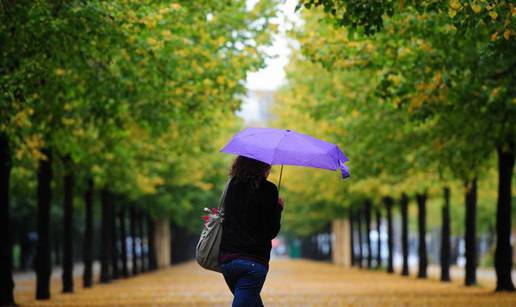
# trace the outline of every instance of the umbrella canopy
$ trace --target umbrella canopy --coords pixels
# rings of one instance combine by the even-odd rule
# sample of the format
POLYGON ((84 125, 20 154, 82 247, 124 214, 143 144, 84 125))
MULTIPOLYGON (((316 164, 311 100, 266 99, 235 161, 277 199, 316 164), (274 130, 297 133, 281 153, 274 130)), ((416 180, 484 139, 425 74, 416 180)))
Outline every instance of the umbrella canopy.
POLYGON ((273 128, 246 128, 233 137, 220 151, 226 153, 241 155, 273 165, 288 165, 301 166, 333 170, 341 169, 342 177, 345 178, 349 177, 349 172, 348 168, 344 163, 349 160, 339 148, 337 145, 320 140, 313 137, 290 130, 277 129, 273 128))

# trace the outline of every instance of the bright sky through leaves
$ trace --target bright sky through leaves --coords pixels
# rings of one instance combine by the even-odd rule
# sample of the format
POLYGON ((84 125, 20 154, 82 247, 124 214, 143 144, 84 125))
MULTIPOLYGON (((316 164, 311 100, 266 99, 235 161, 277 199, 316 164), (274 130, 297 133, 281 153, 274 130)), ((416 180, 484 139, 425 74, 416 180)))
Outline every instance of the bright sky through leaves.
MULTIPOLYGON (((294 11, 298 0, 287 0, 280 4, 278 18, 273 21, 279 25, 279 33, 275 36, 273 45, 266 50, 275 57, 267 60, 265 68, 249 74, 247 79, 246 86, 249 90, 277 90, 285 81, 285 77, 284 66, 288 63, 290 54, 287 37, 285 31, 291 26, 288 24, 292 22, 299 23, 300 21, 299 13, 294 11)), ((260 119, 258 112, 258 101, 246 97, 246 98, 238 115, 242 117, 247 121, 254 121, 260 119)), ((257 0, 248 0, 248 7, 253 7, 257 0)))

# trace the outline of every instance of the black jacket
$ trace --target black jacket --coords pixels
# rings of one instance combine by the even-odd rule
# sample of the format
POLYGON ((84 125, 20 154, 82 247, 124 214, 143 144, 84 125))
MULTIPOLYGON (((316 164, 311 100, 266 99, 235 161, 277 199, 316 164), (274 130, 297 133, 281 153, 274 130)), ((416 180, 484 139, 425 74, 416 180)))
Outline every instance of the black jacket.
POLYGON ((232 179, 229 185, 226 193, 225 206, 225 211, 221 244, 221 254, 233 254, 233 258, 253 258, 268 263, 270 257, 271 245, 271 240, 279 233, 282 207, 278 203, 278 191, 276 186, 264 178, 260 184, 259 189, 251 193, 247 184, 232 179))

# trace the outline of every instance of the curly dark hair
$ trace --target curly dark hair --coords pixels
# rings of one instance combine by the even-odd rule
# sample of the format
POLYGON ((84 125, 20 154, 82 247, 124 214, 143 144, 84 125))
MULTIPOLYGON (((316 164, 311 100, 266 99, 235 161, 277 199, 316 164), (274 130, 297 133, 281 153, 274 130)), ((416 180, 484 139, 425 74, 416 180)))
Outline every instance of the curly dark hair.
POLYGON ((242 182, 247 183, 252 192, 259 188, 261 182, 265 176, 267 172, 271 167, 271 165, 264 162, 253 159, 248 157, 242 156, 238 156, 234 161, 231 167, 230 174, 236 182, 242 182))

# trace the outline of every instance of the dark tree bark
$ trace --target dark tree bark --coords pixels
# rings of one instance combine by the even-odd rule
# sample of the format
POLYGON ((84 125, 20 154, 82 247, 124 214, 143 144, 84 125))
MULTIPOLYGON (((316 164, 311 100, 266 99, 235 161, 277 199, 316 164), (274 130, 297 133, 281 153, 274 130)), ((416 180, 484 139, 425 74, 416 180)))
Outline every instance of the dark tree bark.
POLYGON ((138 264, 136 252, 136 236, 137 238, 136 231, 136 210, 133 205, 130 208, 130 235, 132 239, 131 240, 131 248, 132 270, 132 274, 136 276, 139 272, 138 268, 138 264))
POLYGON ((86 289, 92 287, 92 276, 93 250, 92 252, 93 244, 93 196, 94 182, 92 178, 88 178, 86 190, 84 195, 85 207, 85 229, 83 247, 83 258, 84 264, 83 281, 83 285, 86 289))
POLYGON ((381 229, 381 212, 379 208, 377 209, 376 210, 376 218, 377 234, 378 234, 377 241, 377 245, 376 262, 376 266, 379 270, 381 268, 382 264, 381 244, 381 239, 380 235, 381 229))
POLYGON ((124 206, 120 206, 119 211, 119 216, 120 236, 121 250, 122 272, 122 276, 127 278, 129 275, 127 260, 127 247, 126 240, 127 236, 126 227, 126 207, 124 206))
POLYGON ((51 249, 49 237, 50 215, 50 210, 52 193, 51 188, 52 174, 52 155, 50 150, 45 148, 41 151, 47 158, 39 161, 38 174, 38 188, 37 192, 38 200, 38 239, 36 255, 36 275, 37 279, 36 286, 36 299, 50 299, 51 256, 50 258, 51 249))
POLYGON ((419 261, 418 272, 418 278, 427 278, 427 266, 428 262, 427 259, 426 236, 426 205, 427 193, 421 194, 416 194, 416 199, 418 206, 418 231, 419 235, 418 254, 419 261))
MULTIPOLYGON (((175 247, 174 246, 176 242, 174 226, 174 223, 170 221, 168 223, 168 227, 170 231, 170 245, 169 243, 170 249, 170 265, 173 265, 175 262, 174 255, 175 251, 175 247)), ((303 257, 303 252, 304 244, 303 246, 304 237, 301 241, 300 249, 301 257, 303 257)))
POLYGON ((63 287, 63 293, 72 293, 74 288, 73 279, 73 214, 74 180, 74 176, 70 159, 71 158, 67 157, 63 160, 65 171, 63 184, 64 186, 64 200, 63 205, 64 209, 63 220, 63 269, 62 277, 63 287))
POLYGON ((144 244, 144 236, 145 238, 144 231, 144 215, 142 210, 138 210, 137 214, 138 228, 138 233, 140 240, 140 264, 141 272, 145 272, 147 271, 147 267, 145 259, 144 244))
POLYGON ((386 207, 387 213, 387 221, 388 243, 388 256, 387 271, 388 273, 392 273, 394 272, 393 265, 393 232, 392 217, 392 213, 393 199, 390 197, 384 197, 383 201, 386 207))
POLYGON ((499 176, 499 180, 496 229, 497 234, 495 256, 495 267, 497 278, 497 282, 496 291, 514 291, 515 289, 511 276, 512 266, 512 248, 510 243, 511 231, 511 203, 512 193, 511 188, 512 178, 515 160, 515 146, 511 142, 510 147, 512 151, 505 151, 500 146, 497 150, 498 156, 499 176))
POLYGON ((147 229, 148 251, 148 270, 152 271, 157 269, 157 263, 155 245, 155 240, 154 236, 155 228, 155 224, 154 220, 150 214, 147 214, 147 229))
POLYGON ((358 252, 357 259, 358 265, 361 269, 363 266, 363 253, 362 234, 362 216, 363 214, 360 209, 357 209, 356 218, 357 222, 358 238, 358 252))
POLYGON ((450 229, 450 190, 447 186, 444 189, 444 204, 442 208, 442 223, 441 246, 440 256, 441 268, 441 281, 451 281, 450 274, 450 258, 451 252, 450 229))
POLYGON ((366 235, 367 255, 367 266, 370 270, 372 267, 372 246, 370 237, 371 225, 371 207, 372 205, 370 199, 366 200, 364 204, 365 206, 365 213, 366 231, 366 235))
POLYGON ((400 200, 400 203, 402 219, 402 257, 403 261, 402 266, 402 271, 401 275, 405 276, 409 276, 408 259, 408 204, 409 200, 406 194, 403 193, 400 200))
POLYGON ((355 266, 356 265, 356 261, 354 243, 354 217, 355 219, 354 214, 351 208, 349 208, 349 222, 350 230, 349 228, 350 234, 350 250, 351 266, 355 266))
POLYGON ((477 192, 477 181, 475 177, 471 182, 465 184, 466 193, 465 194, 466 209, 465 218, 465 255, 466 259, 465 272, 465 286, 476 285, 476 265, 477 261, 476 250, 476 214, 477 192))
POLYGON ((117 230, 116 232, 117 224, 116 225, 117 206, 115 200, 114 194, 110 193, 109 196, 109 213, 110 227, 109 231, 111 248, 111 259, 112 275, 112 279, 118 279, 120 275, 119 272, 119 261, 117 243, 117 230))
POLYGON ((8 139, 6 135, 0 133, 0 306, 15 305, 14 294, 13 296, 14 284, 12 273, 12 247, 10 239, 10 230, 9 225, 10 221, 9 202, 9 194, 11 167, 12 169, 11 153, 8 139))
POLYGON ((111 271, 110 262, 111 250, 110 221, 110 205, 109 192, 106 187, 101 190, 101 207, 102 211, 101 224, 101 232, 102 236, 101 241, 101 266, 100 283, 109 283, 111 280, 111 271))

